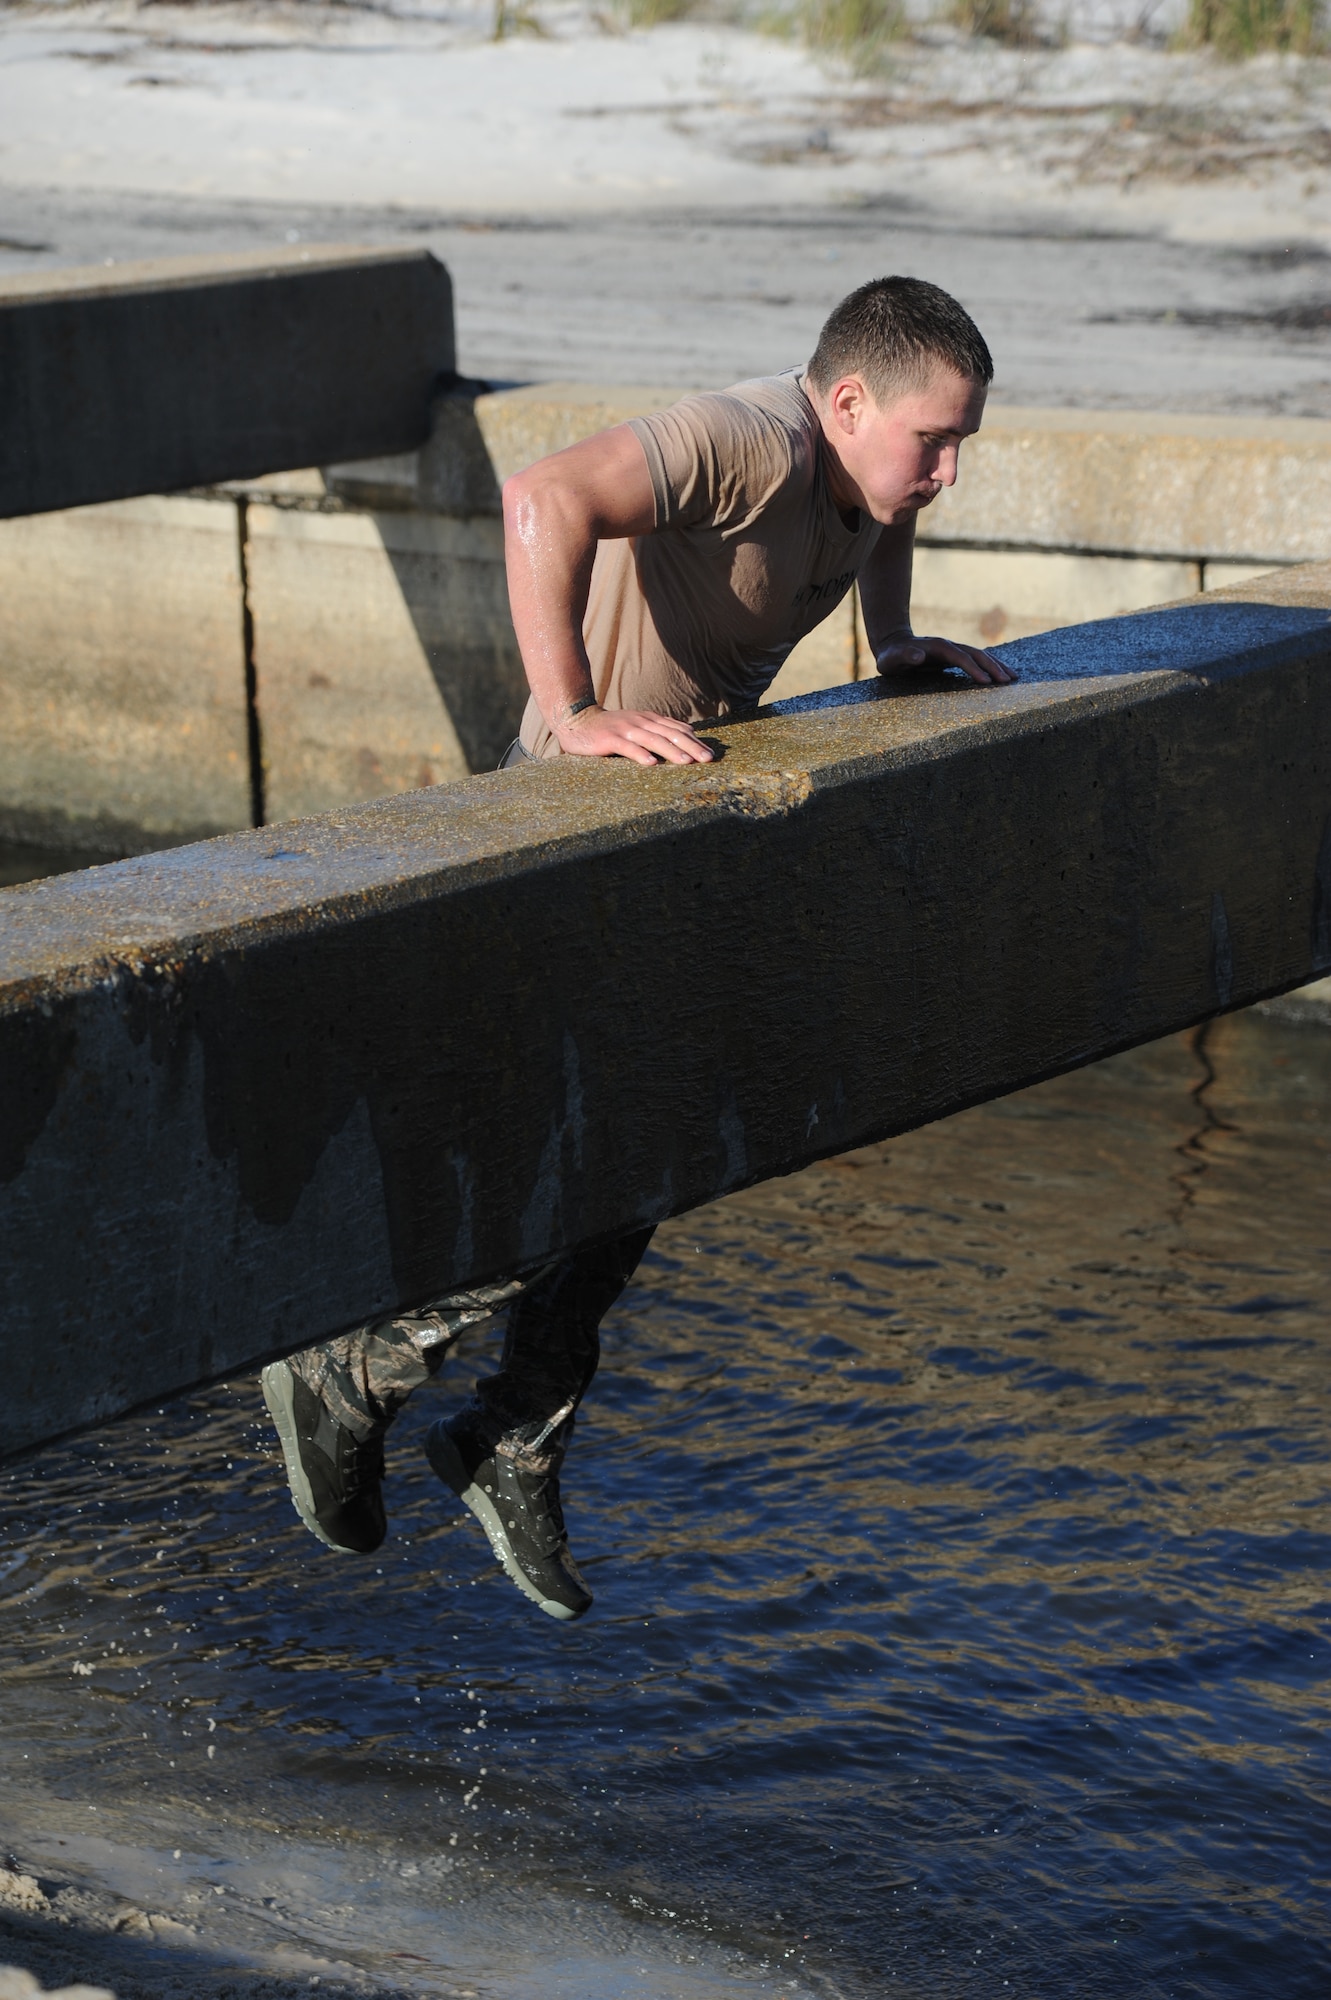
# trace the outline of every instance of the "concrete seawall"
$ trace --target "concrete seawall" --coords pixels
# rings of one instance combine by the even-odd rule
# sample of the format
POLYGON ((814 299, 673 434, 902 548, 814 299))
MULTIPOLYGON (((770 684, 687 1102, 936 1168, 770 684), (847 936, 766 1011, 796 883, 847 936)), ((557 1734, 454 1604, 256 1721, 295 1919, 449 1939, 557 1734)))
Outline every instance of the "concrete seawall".
POLYGON ((690 771, 574 761, 492 775, 34 885, 0 897, 0 1341, 12 1450, 297 1346, 361 1318, 672 1212, 1288 988, 1331 966, 1331 565, 1267 588, 1019 643, 1023 681, 1009 688, 854 686, 715 731, 724 759, 690 771))
MULTIPOLYGON (((0 581, 7 612, 0 638, 0 837, 114 856, 369 799, 491 768, 514 731, 525 694, 504 589, 497 491, 506 473, 605 424, 670 401, 675 390, 558 386, 438 399, 428 443, 400 456, 275 475, 168 500, 135 500, 0 524, 0 581)), ((994 409, 964 455, 962 483, 924 517, 913 607, 918 627, 990 643, 1175 599, 1331 550, 1331 424, 994 409)), ((862 678, 873 666, 850 599, 789 660, 772 698, 862 678)))

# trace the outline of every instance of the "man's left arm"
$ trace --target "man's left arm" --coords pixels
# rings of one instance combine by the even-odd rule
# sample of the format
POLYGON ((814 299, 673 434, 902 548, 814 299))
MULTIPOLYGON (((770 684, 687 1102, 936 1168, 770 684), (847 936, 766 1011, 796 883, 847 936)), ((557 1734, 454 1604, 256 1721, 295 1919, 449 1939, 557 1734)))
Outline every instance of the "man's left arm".
POLYGON ((879 674, 890 675, 929 665, 958 667, 979 685, 1002 685, 1016 680, 1014 672, 985 650, 941 637, 918 637, 912 631, 909 612, 915 527, 914 519, 886 526, 857 577, 866 629, 879 674))

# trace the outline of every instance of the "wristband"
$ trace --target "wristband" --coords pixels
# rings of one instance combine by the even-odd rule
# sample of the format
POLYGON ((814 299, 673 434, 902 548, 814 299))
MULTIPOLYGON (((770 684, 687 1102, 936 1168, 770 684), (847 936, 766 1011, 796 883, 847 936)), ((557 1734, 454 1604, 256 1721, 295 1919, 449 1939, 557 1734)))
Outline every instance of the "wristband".
POLYGON ((576 716, 587 709, 598 705, 597 698, 593 692, 584 696, 569 705, 565 714, 565 722, 571 720, 576 716))

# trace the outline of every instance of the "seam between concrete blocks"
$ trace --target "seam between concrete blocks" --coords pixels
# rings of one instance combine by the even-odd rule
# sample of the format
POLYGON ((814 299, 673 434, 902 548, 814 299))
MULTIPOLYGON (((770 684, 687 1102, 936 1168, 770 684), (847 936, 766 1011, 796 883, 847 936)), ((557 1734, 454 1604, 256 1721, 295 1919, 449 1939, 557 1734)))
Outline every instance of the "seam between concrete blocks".
POLYGON ((250 590, 248 547, 248 499, 242 497, 236 501, 242 638, 250 799, 250 817, 253 828, 266 824, 265 779, 261 721, 258 698, 257 671, 254 641, 254 621, 250 590))

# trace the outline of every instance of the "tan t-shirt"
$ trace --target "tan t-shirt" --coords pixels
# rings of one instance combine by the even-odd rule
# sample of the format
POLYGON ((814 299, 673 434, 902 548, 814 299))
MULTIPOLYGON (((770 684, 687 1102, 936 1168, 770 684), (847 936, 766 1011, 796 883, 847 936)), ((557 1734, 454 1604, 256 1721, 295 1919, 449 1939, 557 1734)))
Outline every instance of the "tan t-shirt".
MULTIPOLYGON (((648 462, 655 499, 656 531, 641 538, 602 542, 597 549, 583 629, 598 699, 605 708, 647 710, 698 724, 758 703, 796 642, 828 616, 847 592, 879 536, 880 527, 862 512, 848 528, 828 492, 822 431, 798 370, 683 399, 662 414, 631 420, 648 462)), ((524 716, 520 741, 531 756, 558 756, 559 748, 532 699, 524 716)))

